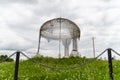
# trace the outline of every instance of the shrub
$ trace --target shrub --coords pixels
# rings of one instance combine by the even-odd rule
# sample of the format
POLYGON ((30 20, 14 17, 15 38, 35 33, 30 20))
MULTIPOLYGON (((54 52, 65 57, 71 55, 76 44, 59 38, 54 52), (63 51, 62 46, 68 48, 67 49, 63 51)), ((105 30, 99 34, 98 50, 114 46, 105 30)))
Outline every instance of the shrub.
POLYGON ((4 61, 8 62, 15 61, 11 58, 10 58, 6 55, 0 55, 0 62, 6 62, 4 61))

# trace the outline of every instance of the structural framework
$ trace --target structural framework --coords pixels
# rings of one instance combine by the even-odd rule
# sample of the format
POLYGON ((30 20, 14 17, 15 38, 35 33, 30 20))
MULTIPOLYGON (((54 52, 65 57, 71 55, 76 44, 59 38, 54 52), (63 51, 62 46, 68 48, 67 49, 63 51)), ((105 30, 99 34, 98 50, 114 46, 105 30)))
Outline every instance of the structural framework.
POLYGON ((41 37, 46 38, 48 41, 55 40, 59 41, 59 55, 61 51, 60 47, 61 43, 60 45, 61 41, 64 47, 64 56, 69 56, 69 46, 72 41, 73 45, 73 50, 71 51, 76 51, 76 52, 78 51, 77 44, 77 39, 80 39, 80 30, 78 26, 73 22, 70 20, 63 18, 56 18, 49 20, 42 25, 39 31, 39 38, 38 51, 37 53, 39 54, 41 39, 41 37))

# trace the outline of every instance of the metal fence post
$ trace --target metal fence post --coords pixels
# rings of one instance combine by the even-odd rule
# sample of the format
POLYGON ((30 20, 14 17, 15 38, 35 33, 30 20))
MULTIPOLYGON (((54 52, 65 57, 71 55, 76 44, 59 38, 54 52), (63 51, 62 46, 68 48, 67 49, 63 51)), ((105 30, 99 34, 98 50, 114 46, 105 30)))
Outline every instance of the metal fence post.
POLYGON ((18 80, 18 72, 19 64, 20 52, 18 50, 16 53, 16 58, 15 67, 14 76, 14 80, 18 80))
POLYGON ((114 80, 113 73, 113 69, 112 62, 112 58, 111 49, 109 48, 107 49, 108 55, 108 60, 109 68, 109 72, 110 80, 114 80))

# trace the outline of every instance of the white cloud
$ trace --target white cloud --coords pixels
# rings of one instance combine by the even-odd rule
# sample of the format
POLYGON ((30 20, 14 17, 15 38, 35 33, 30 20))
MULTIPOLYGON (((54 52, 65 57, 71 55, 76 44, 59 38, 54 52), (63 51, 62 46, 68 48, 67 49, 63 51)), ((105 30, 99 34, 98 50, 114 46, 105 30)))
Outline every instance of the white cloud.
POLYGON ((5 27, 0 27, 0 49, 7 49, 20 50, 18 49, 23 50, 24 50, 28 48, 30 46, 30 42, 25 40, 24 38, 20 37, 17 35, 10 29, 4 25, 3 26, 5 27), (23 46, 23 44, 24 44, 24 45, 23 46))
MULTIPOLYGON (((119 6, 120 1, 118 0, 69 0, 20 0, 3 0, 0 3, 0 49, 9 49, 20 50, 29 51, 27 50, 33 51, 31 49, 35 48, 36 49, 37 48, 38 40, 38 35, 40 26, 46 21, 53 18, 58 17, 64 17, 69 19, 73 21, 80 27, 81 31, 81 39, 79 43, 79 49, 80 53, 84 53, 81 55, 93 55, 87 53, 92 53, 92 42, 91 37, 96 37, 95 41, 96 45, 96 51, 98 52, 102 52, 105 48, 112 47, 117 49, 115 50, 119 50, 120 37, 119 39, 120 33, 119 34, 120 28, 119 29, 120 24, 119 22, 120 16, 120 4, 119 6)), ((59 44, 56 42, 47 43, 45 39, 44 40, 43 38, 41 47, 42 47, 44 53, 44 49, 46 51, 45 55, 49 55, 49 52, 51 56, 52 55, 56 56, 53 54, 55 50, 57 54, 58 53, 58 49, 50 46, 54 46, 59 44)))

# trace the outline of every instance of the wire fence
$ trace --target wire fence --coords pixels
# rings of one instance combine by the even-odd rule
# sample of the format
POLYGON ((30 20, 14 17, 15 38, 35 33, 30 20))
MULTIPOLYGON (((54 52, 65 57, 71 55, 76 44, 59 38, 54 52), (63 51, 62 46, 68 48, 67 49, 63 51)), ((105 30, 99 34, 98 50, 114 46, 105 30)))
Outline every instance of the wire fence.
POLYGON ((34 60, 28 56, 24 53, 20 51, 17 51, 12 54, 8 57, 1 61, 0 62, 0 63, 5 61, 9 58, 16 54, 18 52, 19 52, 28 59, 32 61, 34 63, 39 65, 40 66, 47 68, 61 70, 68 70, 76 68, 79 68, 90 64, 96 61, 101 55, 105 53, 107 49, 105 50, 100 54, 96 57, 92 59, 81 64, 79 64, 75 66, 67 67, 60 67, 50 66, 46 64, 40 62, 36 60, 34 60))
POLYGON ((111 49, 113 52, 119 56, 120 56, 120 53, 116 52, 115 50, 111 49))
POLYGON ((12 56, 16 54, 17 51, 15 52, 6 58, 0 61, 0 63, 1 63, 12 57, 12 56))
MULTIPOLYGON (((68 70, 76 68, 79 68, 90 64, 94 62, 107 51, 107 49, 105 50, 100 54, 94 58, 81 64, 75 65, 77 66, 65 67, 60 67, 50 66, 46 64, 40 62, 36 60, 34 60, 28 56, 24 53, 20 51, 17 51, 12 54, 6 58, 1 61, 0 62, 0 63, 5 61, 9 58, 10 58, 18 52, 19 52, 28 59, 32 61, 32 62, 37 64, 41 66, 46 68, 57 69, 64 70, 68 70)), ((112 49, 111 49, 113 52, 119 56, 120 56, 120 54, 114 50, 112 49)))
POLYGON ((89 61, 87 61, 81 64, 74 66, 64 68, 66 67, 56 67, 47 65, 39 62, 35 60, 33 60, 22 52, 20 53, 23 55, 27 58, 31 60, 32 62, 37 64, 43 67, 54 69, 61 70, 68 70, 82 67, 92 63, 96 61, 100 56, 106 52, 106 50, 103 51, 103 52, 93 59, 92 59, 89 61))

